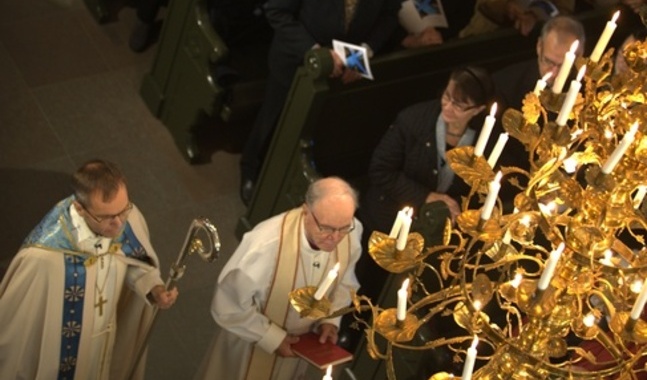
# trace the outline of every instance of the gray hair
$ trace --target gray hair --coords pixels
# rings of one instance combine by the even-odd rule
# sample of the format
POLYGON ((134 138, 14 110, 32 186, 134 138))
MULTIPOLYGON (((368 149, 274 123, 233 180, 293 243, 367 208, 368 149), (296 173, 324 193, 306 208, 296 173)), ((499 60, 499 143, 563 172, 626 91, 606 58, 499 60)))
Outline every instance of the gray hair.
POLYGON ((339 177, 332 176, 330 177, 322 178, 314 181, 309 186, 305 195, 305 202, 308 207, 312 207, 318 201, 325 197, 332 196, 340 197, 347 196, 351 198, 356 209, 358 208, 358 193, 351 185, 339 177))
POLYGON ((542 28, 540 37, 542 40, 552 31, 556 32, 559 40, 560 40, 566 35, 575 36, 579 43, 578 50, 582 52, 585 45, 585 31, 582 23, 578 20, 572 17, 564 15, 559 15, 549 19, 544 24, 542 28))

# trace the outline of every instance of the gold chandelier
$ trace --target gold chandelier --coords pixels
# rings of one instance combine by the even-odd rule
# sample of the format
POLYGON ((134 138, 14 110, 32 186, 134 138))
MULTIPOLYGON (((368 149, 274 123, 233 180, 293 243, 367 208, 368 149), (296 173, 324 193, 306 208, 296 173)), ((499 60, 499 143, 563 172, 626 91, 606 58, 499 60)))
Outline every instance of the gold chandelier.
MULTIPOLYGON (((447 220, 442 244, 426 248, 422 236, 414 232, 406 235, 405 246, 398 250, 397 238, 375 230, 369 240, 369 254, 387 271, 408 275, 403 288, 405 305, 385 310, 365 297, 355 295, 352 308, 332 311, 326 297, 316 301, 313 288, 295 290, 290 296, 293 305, 304 317, 319 318, 369 310, 373 318, 366 324, 367 348, 373 358, 387 360, 387 378, 394 380, 393 348, 423 350, 447 346, 465 364, 462 379, 597 379, 604 378, 637 379, 647 377, 647 323, 640 318, 647 296, 647 252, 643 235, 647 229, 645 209, 640 207, 647 188, 647 41, 638 41, 628 46, 623 53, 630 69, 625 73, 613 75, 612 48, 596 60, 580 58, 574 62, 583 91, 554 92, 547 89, 526 94, 521 110, 507 109, 501 118, 505 131, 525 145, 529 153, 530 171, 503 166, 497 174, 483 156, 475 155, 473 146, 458 147, 446 153, 453 171, 471 186, 471 193, 462 202, 462 211, 454 226, 447 220), (437 315, 451 315, 465 333, 461 336, 431 340, 419 346, 410 343, 418 330, 437 315), (505 214, 496 193, 501 179, 515 186, 528 182, 514 198, 514 212, 505 214), (606 350, 608 358, 600 359, 582 345, 569 345, 573 335, 580 342, 594 342, 606 350), (420 277, 429 269, 438 276, 437 291, 430 291, 420 277), (493 305, 506 322, 497 324, 483 309, 493 305), (484 209, 470 209, 468 205, 484 201, 491 206, 484 218, 484 209), (432 256, 441 263, 437 269, 426 263, 432 256), (376 343, 376 334, 386 339, 386 347, 376 343), (475 358, 485 364, 472 373, 475 358)), ((433 375, 431 379, 459 378, 443 372, 433 375)))

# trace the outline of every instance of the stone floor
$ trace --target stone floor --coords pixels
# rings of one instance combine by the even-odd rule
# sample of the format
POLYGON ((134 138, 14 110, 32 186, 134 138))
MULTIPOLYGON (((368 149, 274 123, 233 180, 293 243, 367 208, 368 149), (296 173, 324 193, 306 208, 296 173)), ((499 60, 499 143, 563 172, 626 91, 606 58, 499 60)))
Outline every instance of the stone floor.
POLYGON ((194 257, 188 257, 186 273, 179 283, 181 297, 174 309, 160 313, 151 336, 147 379, 191 379, 211 338, 213 322, 208 309, 216 278, 222 265, 237 245, 234 230, 237 220, 246 210, 238 196, 238 152, 215 151, 209 164, 191 166, 182 158, 165 127, 150 113, 138 93, 141 80, 155 56, 155 46, 142 54, 135 54, 128 49, 128 37, 135 20, 135 10, 126 6, 120 10, 115 21, 99 26, 81 0, 0 0, 0 179, 0 243, 3 249, 0 259, 0 268, 6 266, 28 232, 57 200, 69 194, 67 178, 84 160, 97 157, 116 161, 128 177, 131 198, 147 217, 154 245, 161 259, 164 277, 179 253, 191 221, 198 216, 208 217, 218 228, 222 241, 222 256, 218 262, 208 264, 194 257))

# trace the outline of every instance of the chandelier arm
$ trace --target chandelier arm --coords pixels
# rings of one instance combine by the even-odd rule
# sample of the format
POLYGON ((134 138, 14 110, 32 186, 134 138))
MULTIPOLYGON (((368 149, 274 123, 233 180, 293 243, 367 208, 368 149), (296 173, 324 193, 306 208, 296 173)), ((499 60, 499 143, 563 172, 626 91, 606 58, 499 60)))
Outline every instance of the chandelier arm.
POLYGON ((396 380, 395 369, 393 361, 393 343, 389 341, 387 344, 387 353, 388 357, 387 362, 387 376, 388 380, 396 380))
MULTIPOLYGON (((427 295, 414 303, 410 306, 409 311, 412 313, 421 308, 428 305, 433 304, 440 302, 440 305, 444 305, 456 302, 455 298, 461 295, 461 291, 460 286, 456 285, 441 290, 429 295, 427 295)), ((420 321, 426 321, 429 319, 427 317, 423 317, 420 321)), ((471 283, 469 286, 471 290, 471 283)))

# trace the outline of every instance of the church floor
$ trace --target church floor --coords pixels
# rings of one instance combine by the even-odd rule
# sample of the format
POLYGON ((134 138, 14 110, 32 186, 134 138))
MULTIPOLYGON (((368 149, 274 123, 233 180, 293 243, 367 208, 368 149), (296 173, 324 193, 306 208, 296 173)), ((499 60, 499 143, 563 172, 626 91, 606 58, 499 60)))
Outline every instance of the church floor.
POLYGON ((0 0, 0 245, 0 274, 17 250, 23 238, 55 202, 68 194, 67 176, 87 159, 98 157, 116 161, 128 176, 130 196, 147 218, 153 243, 162 262, 162 272, 165 279, 170 265, 177 258, 191 221, 198 216, 208 217, 218 228, 222 241, 222 255, 220 261, 208 265, 195 257, 188 257, 186 273, 179 283, 180 298, 174 309, 160 313, 150 343, 147 379, 191 379, 210 341, 213 323, 208 309, 215 282, 220 269, 238 243, 234 231, 237 220, 246 210, 238 196, 238 152, 215 151, 209 164, 191 166, 181 157, 165 127, 151 115, 138 93, 142 76, 148 71, 155 55, 155 46, 140 55, 128 49, 128 37, 135 20, 134 8, 125 7, 119 11, 117 21, 98 26, 81 0, 0 0))

